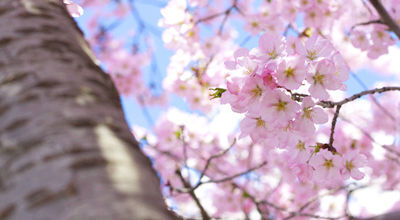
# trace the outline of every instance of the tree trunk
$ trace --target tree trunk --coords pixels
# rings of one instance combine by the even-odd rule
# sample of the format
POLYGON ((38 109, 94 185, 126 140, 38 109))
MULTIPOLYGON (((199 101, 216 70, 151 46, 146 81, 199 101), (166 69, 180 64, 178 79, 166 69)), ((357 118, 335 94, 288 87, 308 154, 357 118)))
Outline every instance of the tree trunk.
POLYGON ((90 50, 79 29, 67 13, 61 0, 0 0, 0 219, 52 219, 171 219, 176 218, 165 206, 161 193, 158 179, 151 167, 151 163, 143 154, 132 136, 123 116, 118 94, 110 78, 94 62, 90 50))

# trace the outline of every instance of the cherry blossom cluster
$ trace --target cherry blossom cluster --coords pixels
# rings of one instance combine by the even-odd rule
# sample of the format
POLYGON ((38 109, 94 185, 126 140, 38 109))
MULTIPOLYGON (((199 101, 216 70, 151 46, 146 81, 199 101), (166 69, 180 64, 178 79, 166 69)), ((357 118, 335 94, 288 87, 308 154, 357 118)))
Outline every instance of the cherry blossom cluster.
POLYGON ((262 31, 277 33, 282 33, 286 25, 291 23, 294 25, 299 14, 304 15, 303 20, 306 27, 322 30, 330 31, 332 27, 334 19, 339 18, 342 14, 347 12, 348 9, 342 6, 345 1, 339 0, 330 1, 308 0, 293 0, 289 1, 268 1, 260 6, 257 10, 253 10, 249 7, 241 4, 240 6, 245 8, 244 10, 249 12, 245 19, 245 25, 244 29, 248 31, 253 35, 256 35, 262 31))
POLYGON ((328 144, 312 144, 316 133, 316 125, 328 122, 328 114, 318 105, 318 101, 329 99, 328 90, 338 90, 346 88, 343 83, 348 79, 349 69, 339 52, 326 40, 316 35, 304 40, 300 39, 294 39, 290 42, 283 38, 273 34, 263 34, 260 39, 258 47, 251 50, 239 49, 235 52, 233 61, 225 62, 230 74, 227 84, 227 90, 221 95, 221 103, 231 105, 233 111, 245 114, 244 118, 240 123, 241 137, 249 135, 254 142, 272 148, 276 147, 287 149, 293 157, 293 171, 297 173, 300 180, 313 180, 327 183, 349 177, 359 180, 364 176, 358 169, 366 164, 366 157, 354 151, 346 153, 340 152, 328 144), (299 99, 297 92, 306 90, 310 93, 299 99), (310 144, 315 148, 309 148, 310 144))
MULTIPOLYGON (((359 22, 353 25, 350 30, 350 40, 353 46, 363 51, 367 51, 367 56, 372 59, 376 59, 382 55, 388 53, 388 47, 394 45, 395 41, 388 31, 390 28, 383 22, 378 13, 374 12, 370 12, 369 16, 363 16, 365 20, 359 22)), ((385 6, 391 10, 387 10, 388 14, 391 16, 393 20, 398 21, 400 17, 399 10, 399 1, 397 0, 385 1, 385 6)))
POLYGON ((381 120, 373 120, 373 125, 375 129, 379 131, 383 131, 387 134, 393 135, 395 136, 399 136, 400 130, 400 120, 399 122, 400 116, 400 100, 398 94, 394 93, 384 93, 379 99, 380 106, 373 105, 372 112, 375 118, 379 118, 381 120), (382 111, 381 106, 385 106, 386 111, 382 111))
MULTIPOLYGON (((197 14, 202 7, 203 9, 207 1, 197 1, 173 0, 168 2, 167 6, 160 11, 163 17, 159 22, 159 26, 165 28, 162 38, 167 48, 175 50, 175 54, 171 57, 170 62, 167 68, 167 75, 163 82, 164 89, 168 91, 176 94, 186 99, 192 109, 200 110, 206 113, 212 110, 213 104, 209 100, 209 88, 222 86, 225 81, 225 74, 222 67, 224 62, 237 47, 233 41, 235 34, 233 31, 223 33, 202 39, 200 36, 200 28, 198 24, 202 16, 207 16, 207 14, 197 14), (194 10, 187 10, 191 8, 194 10)), ((214 13, 208 10, 208 14, 214 13)))
MULTIPOLYGON (((171 0, 161 11, 163 17, 159 22, 159 26, 165 28, 162 36, 165 46, 176 51, 167 70, 168 74, 164 81, 164 89, 185 98, 193 109, 209 112, 212 106, 207 99, 207 92, 209 87, 219 87, 222 83, 225 76, 221 63, 231 52, 237 48, 232 28, 227 21, 244 21, 243 29, 252 37, 263 32, 278 35, 286 34, 290 30, 300 36, 309 34, 308 31, 318 33, 331 41, 336 47, 345 52, 344 56, 353 68, 359 68, 371 59, 375 59, 388 52, 389 47, 395 44, 387 27, 379 19, 379 15, 371 9, 370 3, 361 1, 345 1, 341 0, 329 1, 310 0, 272 1, 262 1, 258 7, 254 7, 255 3, 251 0, 233 1, 218 1, 212 4, 208 4, 204 1, 171 0), (209 38, 205 38, 201 35, 205 28, 217 33, 209 38), (367 56, 361 56, 358 48, 367 51, 367 56)), ((385 59, 385 65, 379 65, 380 68, 391 72, 395 64, 389 59, 385 59)), ((388 6, 393 8, 390 12, 397 20, 396 1, 391 0, 388 6)))
POLYGON ((381 107, 374 105, 372 107, 372 113, 374 118, 378 118, 380 120, 371 120, 371 124, 373 127, 375 132, 379 134, 384 134, 384 138, 387 142, 380 143, 380 147, 385 150, 380 157, 374 157, 372 161, 368 164, 373 168, 373 172, 372 176, 375 178, 383 177, 385 179, 382 188, 389 190, 395 190, 400 187, 398 167, 399 163, 400 149, 399 151, 400 143, 400 101, 398 93, 385 93, 377 100, 382 107, 383 105, 386 111, 383 111, 381 107))
MULTIPOLYGON (((183 206, 191 201, 190 197, 183 192, 188 190, 177 176, 177 172, 182 172, 182 175, 190 182, 195 184, 208 179, 211 183, 215 180, 221 179, 243 173, 244 174, 249 173, 249 169, 254 168, 253 175, 261 175, 269 169, 265 165, 265 159, 259 153, 266 155, 267 151, 259 146, 253 147, 257 154, 248 152, 249 145, 253 145, 249 139, 236 142, 232 135, 228 138, 222 137, 208 121, 207 117, 184 113, 176 109, 170 109, 159 121, 154 128, 155 136, 149 135, 147 130, 143 132, 140 128, 134 128, 136 136, 145 140, 147 146, 142 149, 153 159, 153 166, 160 174, 164 183, 166 196, 183 206), (212 161, 208 161, 213 157, 215 157, 212 161), (192 175, 192 179, 188 178, 192 175)), ((225 187, 228 182, 232 182, 234 178, 232 180, 226 181, 221 181, 221 185, 215 186, 209 191, 216 195, 209 198, 217 198, 220 193, 226 190, 225 187)), ((229 212, 236 212, 241 211, 229 203, 224 206, 229 207, 229 212)), ((223 208, 218 208, 216 215, 219 215, 228 211, 223 208)), ((214 204, 218 207, 223 204, 214 204)), ((237 198, 242 199, 240 194, 237 198)), ((239 175, 237 179, 243 178, 239 175)), ((255 205, 247 204, 252 207, 255 205)), ((192 210, 189 211, 193 214, 192 210)))
POLYGON ((355 30, 351 31, 350 39, 353 46, 367 52, 368 58, 375 59, 384 54, 388 53, 388 47, 395 44, 395 42, 387 31, 388 26, 381 24, 374 24, 370 26, 371 31, 367 32, 363 30, 355 30))
MULTIPOLYGON (((136 137, 141 138, 144 145, 144 151, 152 158, 154 167, 160 174, 163 181, 165 195, 178 212, 187 217, 196 217, 192 210, 195 206, 189 192, 194 190, 211 216, 216 218, 236 216, 241 219, 242 213, 252 217, 257 209, 262 216, 264 211, 274 215, 279 219, 288 215, 284 210, 295 210, 321 194, 326 193, 326 187, 330 190, 342 189, 336 197, 343 196, 346 192, 343 187, 348 177, 358 180, 365 176, 359 168, 366 165, 367 160, 373 160, 371 153, 372 147, 371 142, 365 135, 357 139, 344 133, 340 126, 335 134, 335 140, 339 143, 336 150, 342 154, 334 154, 320 144, 318 152, 300 141, 293 149, 281 149, 268 147, 263 144, 254 143, 248 136, 234 141, 233 134, 226 140, 218 134, 218 129, 214 129, 206 117, 185 113, 172 109, 159 120, 155 128, 155 137, 138 128, 134 128, 136 137), (286 207, 281 210, 270 208, 268 201, 272 201, 277 207, 286 207), (187 181, 184 185, 177 173, 187 181), (265 204, 258 204, 253 201, 265 201, 265 204), (225 202, 220 202, 223 197, 225 202)), ((316 202, 303 210, 307 213, 327 213, 322 203, 316 202)), ((335 216, 342 214, 344 210, 338 209, 331 213, 335 216)), ((375 175, 384 175, 383 170, 375 175)), ((330 133, 323 130, 319 134, 330 133)), ((392 184, 400 182, 395 180, 392 184)))
MULTIPOLYGON (((170 62, 167 68, 167 75, 163 82, 164 89, 170 92, 178 95, 186 99, 192 109, 200 110, 205 113, 211 112, 214 103, 210 101, 209 92, 209 88, 220 87, 225 83, 225 73, 223 67, 225 60, 229 58, 237 46, 233 44, 230 34, 222 36, 215 36, 206 40, 200 47, 196 56, 191 55, 190 52, 180 49, 171 57, 170 62)), ((194 46, 196 45, 194 40, 194 46)))

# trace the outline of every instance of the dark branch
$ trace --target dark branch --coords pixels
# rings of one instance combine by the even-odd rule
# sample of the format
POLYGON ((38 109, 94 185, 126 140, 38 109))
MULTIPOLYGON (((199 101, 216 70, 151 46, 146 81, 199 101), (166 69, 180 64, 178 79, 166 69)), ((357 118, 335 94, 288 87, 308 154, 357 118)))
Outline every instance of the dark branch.
POLYGON ((371 90, 366 90, 362 92, 355 94, 338 102, 326 101, 321 101, 317 103, 319 105, 325 108, 332 108, 339 105, 343 105, 347 103, 355 100, 362 97, 363 96, 371 94, 387 92, 388 91, 400 91, 400 87, 393 86, 389 86, 389 87, 376 88, 371 90))
MULTIPOLYGON (((393 120, 395 120, 395 118, 387 109, 382 106, 373 94, 370 94, 370 96, 375 104, 376 104, 378 108, 380 108, 383 112, 384 113, 388 116, 393 120)), ((357 75, 352 72, 350 72, 351 75, 361 87, 363 87, 364 90, 368 90, 368 88, 365 84, 357 75)))
POLYGON ((390 15, 384 7, 379 0, 370 0, 371 3, 374 7, 380 16, 383 21, 397 36, 400 40, 400 28, 390 15))
POLYGON ((331 130, 329 142, 329 146, 333 147, 334 137, 334 133, 337 120, 342 105, 337 105, 336 107, 336 111, 335 111, 333 119, 332 118, 331 130))
POLYGON ((353 25, 350 30, 354 30, 353 29, 359 26, 363 26, 373 24, 383 24, 383 22, 381 20, 377 19, 375 20, 371 20, 366 22, 358 23, 353 25))
POLYGON ((231 176, 216 180, 210 180, 203 182, 201 182, 201 184, 212 183, 218 183, 228 181, 238 177, 249 173, 257 169, 258 169, 267 164, 267 163, 265 160, 263 163, 259 164, 259 165, 247 170, 236 174, 231 176))
MULTIPOLYGON (((192 198, 195 202, 199 209, 203 220, 208 220, 212 219, 210 217, 200 202, 196 195, 194 191, 190 191, 188 192, 192 198)), ((191 186, 189 182, 185 180, 185 179, 182 175, 182 174, 178 168, 175 173, 177 174, 185 188, 191 188, 191 186)))
POLYGON ((221 12, 215 14, 202 18, 201 18, 195 22, 195 25, 205 21, 211 20, 221 16, 224 16, 219 28, 218 33, 220 36, 221 32, 222 34, 223 28, 231 13, 234 10, 238 11, 239 13, 243 15, 243 12, 238 8, 237 4, 238 0, 234 0, 231 6, 225 10, 221 12))
POLYGON ((212 160, 220 157, 224 155, 233 147, 236 142, 236 139, 234 139, 233 143, 226 149, 208 158, 208 159, 204 168, 201 173, 200 177, 199 178, 199 183, 192 188, 195 189, 201 184, 201 180, 204 176, 210 165, 212 160))

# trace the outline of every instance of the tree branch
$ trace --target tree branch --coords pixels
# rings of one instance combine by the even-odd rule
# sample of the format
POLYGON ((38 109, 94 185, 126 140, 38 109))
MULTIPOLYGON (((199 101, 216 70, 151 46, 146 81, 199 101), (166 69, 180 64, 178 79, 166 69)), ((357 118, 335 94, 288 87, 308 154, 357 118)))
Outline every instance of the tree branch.
POLYGON ((223 30, 223 28, 228 18, 233 10, 237 10, 240 14, 243 14, 241 10, 238 8, 237 4, 238 0, 234 0, 231 6, 225 10, 221 12, 215 14, 202 18, 201 18, 195 22, 195 25, 198 25, 197 24, 205 21, 214 19, 221 16, 224 16, 219 28, 218 32, 219 36, 222 32, 223 30))
MULTIPOLYGON (((395 120, 395 118, 387 109, 382 106, 373 94, 370 94, 370 96, 372 99, 372 100, 377 106, 379 108, 388 116, 393 120, 395 120)), ((365 84, 357 75, 352 72, 350 72, 351 75, 361 87, 363 87, 364 90, 368 90, 368 88, 365 84)))
POLYGON ((383 24, 383 23, 380 19, 376 19, 374 20, 370 20, 370 21, 358 23, 353 25, 350 29, 351 30, 352 30, 357 27, 359 26, 363 26, 373 24, 383 24))
POLYGON ((192 188, 195 189, 201 184, 201 180, 204 176, 210 165, 212 160, 222 156, 226 154, 234 145, 236 143, 236 139, 234 139, 233 143, 226 149, 210 157, 209 157, 203 170, 202 170, 201 174, 199 178, 199 183, 192 188))
POLYGON ((336 107, 336 111, 335 111, 333 119, 332 118, 331 130, 329 142, 329 146, 333 147, 334 137, 334 133, 337 120, 342 105, 337 105, 336 107))
POLYGON ((397 36, 400 40, 400 28, 398 25, 389 14, 379 0, 370 0, 371 3, 374 7, 380 16, 383 21, 397 36))
POLYGON ((381 87, 383 88, 378 88, 370 90, 366 90, 362 92, 353 95, 338 102, 326 101, 321 101, 317 103, 319 105, 325 108, 332 108, 336 106, 336 108, 333 119, 332 120, 330 136, 329 142, 329 146, 333 148, 335 125, 336 127, 337 119, 339 117, 339 113, 342 106, 343 105, 347 103, 355 100, 365 95, 369 95, 377 93, 381 93, 389 91, 400 91, 400 87, 381 87))
POLYGON ((310 214, 302 213, 307 207, 316 201, 325 196, 333 194, 347 188, 350 184, 349 185, 345 185, 335 189, 330 190, 325 193, 317 195, 311 199, 307 202, 302 205, 298 210, 299 211, 293 211, 289 213, 292 214, 284 219, 285 220, 287 220, 297 216, 305 216, 317 218, 322 219, 339 219, 344 217, 346 216, 332 217, 324 217, 316 215, 310 214))
MULTIPOLYGON (((197 197, 193 190, 192 190, 188 192, 192 198, 195 202, 199 209, 203 220, 209 220, 211 219, 209 215, 206 211, 197 197)), ((186 181, 182 175, 182 174, 178 168, 175 173, 177 174, 185 188, 192 188, 192 187, 188 181, 186 181)))
POLYGON ((355 100, 369 94, 381 93, 389 91, 400 91, 400 87, 393 86, 389 86, 389 87, 376 88, 371 90, 366 90, 362 92, 355 94, 338 102, 326 101, 321 101, 317 103, 319 105, 325 108, 332 108, 339 105, 343 105, 347 103, 355 100))
POLYGON ((249 173, 257 169, 258 169, 267 164, 267 163, 265 160, 263 163, 259 164, 259 165, 247 170, 236 174, 231 176, 216 180, 210 180, 203 182, 201 182, 201 184, 212 183, 218 183, 228 181, 238 177, 242 175, 248 174, 249 173))

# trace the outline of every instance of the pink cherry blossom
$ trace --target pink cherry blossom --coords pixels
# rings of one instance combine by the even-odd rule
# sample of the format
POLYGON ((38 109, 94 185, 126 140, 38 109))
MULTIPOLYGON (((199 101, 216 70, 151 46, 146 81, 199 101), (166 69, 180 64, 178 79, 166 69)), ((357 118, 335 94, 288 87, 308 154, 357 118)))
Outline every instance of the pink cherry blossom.
POLYGON ((328 88, 330 90, 338 89, 342 87, 342 83, 335 76, 336 70, 334 64, 331 60, 327 59, 322 59, 324 60, 319 61, 317 65, 317 66, 313 72, 309 73, 306 79, 311 84, 309 90, 310 94, 314 97, 320 99, 327 99, 329 96, 327 92, 328 88))
POLYGON ((268 121, 267 123, 261 116, 256 116, 249 114, 240 122, 240 128, 241 132, 240 137, 244 137, 248 135, 252 138, 252 140, 256 142, 260 140, 260 139, 264 139, 268 136, 271 131, 271 126, 268 121))
POLYGON ((361 154, 356 150, 353 150, 343 155, 343 157, 344 167, 342 168, 341 173, 345 179, 346 178, 351 177, 356 180, 361 180, 364 176, 365 174, 360 171, 359 168, 365 166, 367 163, 367 159, 365 155, 361 154))
POLYGON ((241 104, 242 104, 249 107, 250 105, 254 104, 258 105, 258 104, 261 100, 263 96, 266 92, 270 92, 270 89, 265 86, 262 79, 256 75, 255 76, 247 78, 239 96, 240 101, 241 99, 241 104))
POLYGON ((308 62, 314 62, 320 60, 320 59, 325 57, 329 57, 330 55, 333 51, 333 47, 329 41, 315 34, 313 35, 307 39, 304 44, 298 44, 297 48, 296 48, 298 53, 304 57, 308 62))
POLYGON ((254 14, 246 17, 246 22, 244 28, 245 30, 249 31, 252 35, 256 35, 261 32, 264 26, 265 20, 264 20, 262 15, 258 14, 254 14))
POLYGON ((261 101, 259 107, 248 110, 251 112, 256 112, 260 108, 266 109, 261 112, 261 116, 267 120, 267 121, 271 121, 275 122, 279 124, 285 124, 289 120, 293 119, 296 113, 300 108, 299 104, 292 100, 289 95, 285 94, 282 90, 275 90, 266 94, 261 101))
POLYGON ((353 46, 362 50, 367 50, 370 46, 369 38, 367 36, 365 32, 357 30, 355 30, 351 32, 350 39, 353 46))
POLYGON ((283 39, 276 34, 264 33, 260 38, 258 43, 259 55, 260 57, 269 60, 273 60, 281 56, 285 48, 283 47, 285 46, 282 42, 283 39))
POLYGON ((328 116, 322 108, 318 106, 317 107, 311 97, 305 97, 302 102, 301 107, 302 110, 300 114, 296 120, 296 126, 295 126, 297 131, 305 135, 310 136, 314 134, 315 130, 315 124, 323 124, 327 122, 328 120, 328 116))
POLYGON ((296 89, 300 87, 301 86, 306 74, 305 62, 302 58, 298 57, 289 57, 286 59, 282 60, 278 67, 276 76, 279 84, 289 89, 296 89))
POLYGON ((292 170, 299 180, 300 182, 304 182, 309 181, 311 180, 314 172, 313 167, 306 163, 294 163, 294 164, 290 166, 291 170, 292 170))
POLYGON ((326 181, 341 179, 342 177, 340 171, 343 167, 343 162, 342 158, 338 155, 334 155, 329 151, 325 149, 322 149, 321 151, 312 156, 310 160, 310 164, 315 170, 314 175, 314 179, 319 182, 328 182, 326 181))

